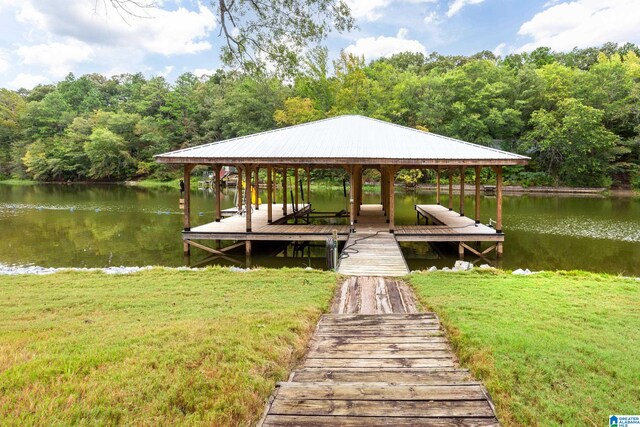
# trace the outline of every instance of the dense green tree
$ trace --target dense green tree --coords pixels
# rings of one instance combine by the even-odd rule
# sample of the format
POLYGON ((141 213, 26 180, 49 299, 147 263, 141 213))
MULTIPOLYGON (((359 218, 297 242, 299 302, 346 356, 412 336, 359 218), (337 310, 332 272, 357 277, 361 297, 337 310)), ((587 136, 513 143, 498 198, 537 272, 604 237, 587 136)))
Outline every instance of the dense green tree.
POLYGON ((14 143, 20 136, 21 129, 19 120, 26 107, 26 102, 22 96, 15 92, 4 89, 0 89, 0 179, 9 177, 12 172, 11 150, 14 143))
POLYGON ((571 185, 594 186, 607 186, 611 183, 607 175, 618 137, 603 126, 602 121, 603 112, 592 107, 583 104, 575 98, 569 98, 559 102, 557 111, 539 110, 533 113, 530 123, 532 128, 525 137, 531 152, 536 154, 537 163, 552 176, 557 176, 561 182, 571 185))
POLYGON ((546 48, 499 58, 487 51, 468 56, 404 53, 366 63, 365 58, 344 53, 330 66, 327 49, 311 48, 292 79, 282 80, 270 73, 254 74, 219 69, 211 76, 199 78, 188 72, 171 84, 161 77, 147 78, 140 73, 108 77, 92 74, 77 78, 71 74, 57 84, 36 86, 33 90, 0 90, 0 176, 26 177, 41 180, 118 180, 149 176, 170 177, 171 169, 158 165, 152 157, 161 152, 239 136, 342 114, 359 114, 532 156, 528 167, 509 168, 505 173, 509 180, 526 184, 601 185, 640 185, 640 51, 637 46, 609 44, 559 54, 546 48))
POLYGON ((91 164, 88 175, 92 179, 100 180, 121 179, 126 177, 130 173, 134 166, 134 162, 130 155, 126 150, 126 144, 124 139, 120 136, 105 128, 95 128, 89 139, 84 145, 84 150, 91 164))
POLYGON ((323 113, 315 108, 311 99, 307 98, 293 97, 284 101, 284 107, 275 111, 274 118, 277 124, 281 126, 301 124, 317 120, 323 118, 323 113))

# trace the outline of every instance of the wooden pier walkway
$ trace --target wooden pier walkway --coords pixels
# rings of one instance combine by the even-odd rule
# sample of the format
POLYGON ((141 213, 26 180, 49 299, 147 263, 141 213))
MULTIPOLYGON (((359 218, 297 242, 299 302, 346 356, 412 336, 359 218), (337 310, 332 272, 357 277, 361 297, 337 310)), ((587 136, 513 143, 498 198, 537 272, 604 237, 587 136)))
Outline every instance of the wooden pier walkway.
POLYGON ((483 385, 473 380, 467 371, 459 367, 441 327, 438 317, 432 312, 418 313, 410 289, 400 281, 374 277, 351 277, 342 286, 331 313, 323 316, 312 339, 306 360, 290 377, 289 381, 280 383, 270 401, 260 423, 263 427, 282 426, 474 426, 499 426, 492 403, 483 385))
POLYGON ((379 231, 375 233, 351 233, 341 253, 337 272, 341 274, 361 276, 403 276, 410 273, 401 250, 396 240, 394 235, 386 231, 379 231))

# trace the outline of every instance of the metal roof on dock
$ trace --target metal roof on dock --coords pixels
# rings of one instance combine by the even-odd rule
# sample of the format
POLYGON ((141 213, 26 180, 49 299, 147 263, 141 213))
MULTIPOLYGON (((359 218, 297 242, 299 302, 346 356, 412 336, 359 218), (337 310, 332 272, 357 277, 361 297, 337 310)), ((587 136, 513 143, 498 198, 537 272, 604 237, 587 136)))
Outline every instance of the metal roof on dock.
POLYGON ((336 117, 178 150, 156 156, 157 161, 164 163, 244 163, 333 164, 347 163, 415 165, 503 165, 526 164, 528 157, 439 135, 358 115, 345 115, 336 117))

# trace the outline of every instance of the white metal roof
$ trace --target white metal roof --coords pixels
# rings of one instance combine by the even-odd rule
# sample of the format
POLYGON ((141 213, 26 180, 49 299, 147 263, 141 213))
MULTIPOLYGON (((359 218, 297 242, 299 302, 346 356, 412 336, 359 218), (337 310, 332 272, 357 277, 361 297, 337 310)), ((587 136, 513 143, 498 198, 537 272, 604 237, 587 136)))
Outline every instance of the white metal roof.
POLYGON ((188 148, 158 155, 155 159, 164 163, 264 163, 320 164, 345 162, 418 165, 467 163, 486 164, 523 164, 529 161, 527 157, 415 129, 357 115, 346 115, 188 148))

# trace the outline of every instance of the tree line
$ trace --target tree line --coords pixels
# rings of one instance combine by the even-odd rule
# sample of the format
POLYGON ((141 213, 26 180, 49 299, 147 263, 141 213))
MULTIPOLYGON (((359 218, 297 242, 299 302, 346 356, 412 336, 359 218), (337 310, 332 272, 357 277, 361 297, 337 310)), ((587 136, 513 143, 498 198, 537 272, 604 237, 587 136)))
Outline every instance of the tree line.
POLYGON ((118 181, 143 178, 170 179, 178 172, 153 161, 153 154, 343 114, 359 114, 529 156, 533 159, 528 166, 507 168, 506 181, 528 185, 547 185, 640 187, 640 50, 636 45, 607 43, 603 46, 560 53, 541 47, 532 52, 498 57, 487 51, 468 56, 404 53, 366 63, 364 58, 344 53, 332 63, 325 48, 311 49, 293 78, 283 80, 275 75, 219 70, 213 75, 199 77, 187 72, 171 84, 162 77, 147 78, 139 73, 106 77, 93 73, 77 78, 72 74, 57 84, 40 85, 31 90, 0 89, 0 176, 45 181, 118 181))

